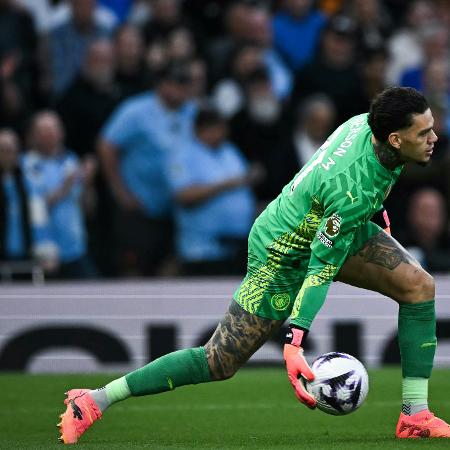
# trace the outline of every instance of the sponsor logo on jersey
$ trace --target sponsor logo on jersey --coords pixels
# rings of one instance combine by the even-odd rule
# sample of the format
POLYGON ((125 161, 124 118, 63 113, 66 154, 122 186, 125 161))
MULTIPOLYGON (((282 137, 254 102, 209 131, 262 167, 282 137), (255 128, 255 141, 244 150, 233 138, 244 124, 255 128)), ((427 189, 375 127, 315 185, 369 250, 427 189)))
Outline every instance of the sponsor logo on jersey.
POLYGON ((290 297, 288 293, 277 293, 279 294, 274 294, 271 299, 271 303, 274 309, 281 311, 286 310, 289 305, 290 301, 290 297))
POLYGON ((326 237, 324 233, 320 232, 317 235, 317 237, 321 243, 325 245, 328 248, 332 248, 334 244, 333 243, 331 240, 326 237))
POLYGON ((336 214, 333 214, 332 216, 327 219, 324 231, 324 233, 327 237, 332 238, 333 238, 339 234, 341 224, 341 220, 342 220, 340 216, 336 214))
POLYGON ((349 191, 347 191, 346 194, 350 199, 352 204, 359 198, 357 197, 353 197, 352 193, 349 191))

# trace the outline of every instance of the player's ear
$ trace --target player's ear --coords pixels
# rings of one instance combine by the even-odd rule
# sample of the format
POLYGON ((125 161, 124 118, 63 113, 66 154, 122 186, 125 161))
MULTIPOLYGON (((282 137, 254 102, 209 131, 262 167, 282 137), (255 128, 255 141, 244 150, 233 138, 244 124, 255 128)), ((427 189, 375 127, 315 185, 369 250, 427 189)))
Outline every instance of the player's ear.
POLYGON ((391 146, 396 149, 400 149, 401 143, 401 138, 398 132, 392 132, 388 137, 388 141, 391 146))

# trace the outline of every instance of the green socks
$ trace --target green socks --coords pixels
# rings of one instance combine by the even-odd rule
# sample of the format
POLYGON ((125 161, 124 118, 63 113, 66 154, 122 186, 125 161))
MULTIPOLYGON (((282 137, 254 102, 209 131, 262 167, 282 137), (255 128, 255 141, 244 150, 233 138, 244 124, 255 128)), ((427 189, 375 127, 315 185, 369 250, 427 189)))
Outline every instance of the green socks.
POLYGON ((126 381, 133 396, 139 396, 153 394, 175 389, 177 387, 189 384, 205 383, 211 380, 207 358, 203 347, 180 350, 163 356, 143 367, 126 375, 126 381))
POLYGON ((211 381, 210 373, 205 351, 203 347, 181 350, 163 356, 150 363, 143 367, 132 372, 123 377, 113 381, 104 388, 90 391, 92 397, 102 411, 115 402, 123 400, 131 396, 138 396, 154 394, 171 390, 184 385, 204 383, 211 381))
POLYGON ((401 357, 402 371, 403 377, 424 378, 430 378, 437 343, 436 336, 435 303, 434 300, 428 302, 415 304, 400 304, 398 320, 398 337, 401 357))
POLYGON ((428 379, 430 378, 437 344, 436 335, 435 304, 434 300, 428 302, 415 304, 400 304, 398 320, 398 336, 401 358, 403 381, 403 405, 402 410, 404 414, 411 415, 428 408, 427 402, 428 394, 428 379))

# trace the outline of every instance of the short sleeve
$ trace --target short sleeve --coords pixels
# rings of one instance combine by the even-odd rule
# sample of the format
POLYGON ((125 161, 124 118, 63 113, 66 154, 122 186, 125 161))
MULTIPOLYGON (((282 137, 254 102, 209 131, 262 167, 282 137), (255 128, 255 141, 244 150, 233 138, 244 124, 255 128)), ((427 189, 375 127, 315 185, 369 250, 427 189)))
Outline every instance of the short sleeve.
POLYGON ((101 133, 103 139, 104 139, 120 149, 128 146, 136 136, 139 116, 133 103, 125 102, 116 109, 104 127, 101 133))

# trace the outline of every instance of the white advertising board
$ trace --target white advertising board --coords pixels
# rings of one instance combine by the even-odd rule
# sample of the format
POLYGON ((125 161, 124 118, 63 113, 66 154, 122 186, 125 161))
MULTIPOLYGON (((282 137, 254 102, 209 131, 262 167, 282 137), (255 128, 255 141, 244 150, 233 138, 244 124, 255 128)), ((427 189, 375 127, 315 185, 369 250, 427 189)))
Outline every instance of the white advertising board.
MULTIPOLYGON (((239 279, 227 279, 210 280, 194 279, 154 280, 150 281, 51 284, 35 287, 28 285, 13 284, 2 287, 0 294, 0 370, 39 372, 54 372, 129 371, 169 351, 200 345, 206 341, 227 308, 239 279)), ((354 354, 370 367, 398 363, 399 359, 396 341, 398 307, 396 303, 376 293, 358 289, 339 283, 333 283, 326 302, 315 321, 308 338, 307 357, 312 358, 326 352, 336 350, 354 354)), ((436 356, 436 366, 450 366, 450 278, 437 278, 437 311, 439 343, 436 356)), ((261 348, 251 359, 250 364, 281 364, 281 337, 276 337, 261 348)))

